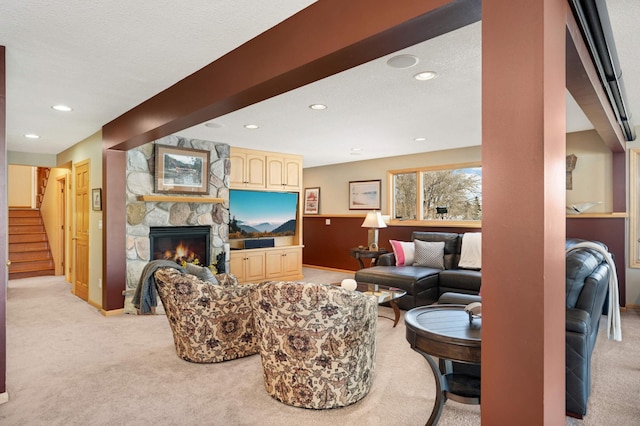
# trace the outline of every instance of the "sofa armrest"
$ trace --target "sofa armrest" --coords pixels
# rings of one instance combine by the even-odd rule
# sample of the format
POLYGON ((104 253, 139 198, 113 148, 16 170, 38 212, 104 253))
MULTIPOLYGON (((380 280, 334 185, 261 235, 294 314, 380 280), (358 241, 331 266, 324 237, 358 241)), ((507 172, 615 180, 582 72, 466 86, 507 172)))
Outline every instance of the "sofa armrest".
POLYGON ((396 266, 396 259, 394 253, 390 252, 391 253, 387 253, 380 255, 376 261, 376 266, 396 266))
POLYGON ((590 314, 584 310, 573 308, 566 308, 566 332, 571 332, 583 334, 588 335, 590 330, 590 314))
POLYGON ((481 296, 468 294, 459 293, 451 292, 447 292, 442 294, 438 300, 438 304, 459 304, 466 305, 475 302, 481 302, 481 296))

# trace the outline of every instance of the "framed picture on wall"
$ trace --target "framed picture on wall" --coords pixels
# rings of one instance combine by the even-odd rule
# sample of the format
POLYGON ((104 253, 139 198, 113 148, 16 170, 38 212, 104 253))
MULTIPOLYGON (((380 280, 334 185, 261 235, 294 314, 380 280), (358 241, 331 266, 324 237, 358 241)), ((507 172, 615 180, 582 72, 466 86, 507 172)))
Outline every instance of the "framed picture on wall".
POLYGON ((381 207, 381 180, 370 180, 366 181, 349 181, 349 210, 379 210, 381 207))
POLYGON ((101 188, 93 188, 92 191, 92 209, 95 211, 101 211, 102 209, 102 199, 101 188))
POLYGON ((209 180, 209 151, 161 145, 156 145, 155 150, 155 191, 162 193, 191 194, 208 194, 209 190, 208 186, 209 180))
POLYGON ((320 188, 318 187, 316 188, 305 188, 304 195, 304 214, 319 214, 320 200, 320 188))

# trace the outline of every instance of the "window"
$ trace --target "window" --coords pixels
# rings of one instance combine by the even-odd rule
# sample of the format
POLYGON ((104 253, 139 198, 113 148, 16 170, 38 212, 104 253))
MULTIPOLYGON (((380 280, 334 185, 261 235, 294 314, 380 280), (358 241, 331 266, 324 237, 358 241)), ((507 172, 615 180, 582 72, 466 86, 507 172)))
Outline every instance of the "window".
POLYGON ((482 170, 479 164, 474 163, 408 170, 389 171, 393 197, 390 208, 393 213, 393 221, 450 221, 476 223, 482 219, 482 170))

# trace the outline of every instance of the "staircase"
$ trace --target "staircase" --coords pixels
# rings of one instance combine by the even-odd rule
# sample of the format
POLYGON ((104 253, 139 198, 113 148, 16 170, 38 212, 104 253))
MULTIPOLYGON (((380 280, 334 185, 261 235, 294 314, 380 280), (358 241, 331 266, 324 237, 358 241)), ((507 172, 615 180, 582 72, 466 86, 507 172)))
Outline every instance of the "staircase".
POLYGON ((9 279, 23 278, 55 274, 55 268, 42 218, 39 209, 17 209, 11 208, 8 215, 9 229, 9 258, 11 262, 9 269, 9 279))

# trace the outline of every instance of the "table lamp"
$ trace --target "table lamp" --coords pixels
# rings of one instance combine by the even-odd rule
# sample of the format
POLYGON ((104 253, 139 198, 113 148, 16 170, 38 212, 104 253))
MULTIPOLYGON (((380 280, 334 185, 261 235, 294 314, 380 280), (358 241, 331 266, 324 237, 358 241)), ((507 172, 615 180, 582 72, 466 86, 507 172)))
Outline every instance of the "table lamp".
POLYGON ((361 226, 367 228, 369 228, 368 233, 368 246, 369 250, 374 251, 378 251, 378 229, 387 227, 380 212, 369 212, 366 216, 364 221, 361 226))

